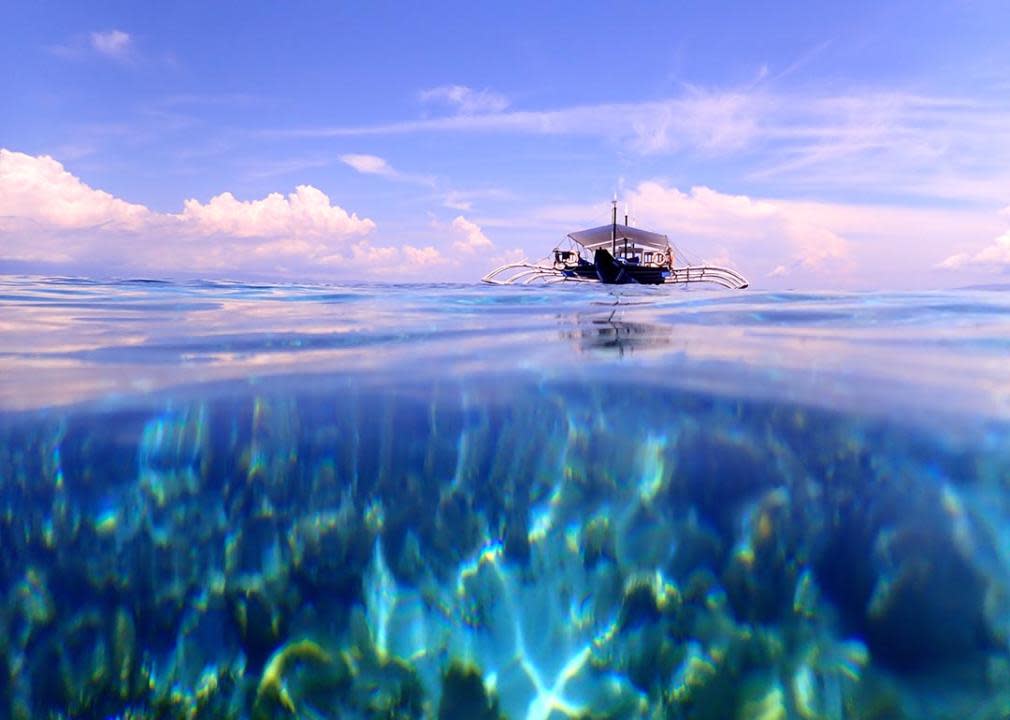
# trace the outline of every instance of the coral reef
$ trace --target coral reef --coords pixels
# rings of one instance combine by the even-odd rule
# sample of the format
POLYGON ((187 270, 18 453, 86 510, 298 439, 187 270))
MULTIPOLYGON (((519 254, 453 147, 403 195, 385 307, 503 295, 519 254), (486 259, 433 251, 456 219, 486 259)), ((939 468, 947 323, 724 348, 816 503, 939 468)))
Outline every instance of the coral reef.
MULTIPOLYGON (((0 417, 0 716, 16 718, 464 718, 545 720, 562 718, 781 719, 903 718, 1002 717, 1010 702, 1007 503, 1005 454, 977 455, 898 426, 789 406, 629 387, 543 382, 396 392, 347 384, 335 392, 226 393, 189 402, 179 398, 120 408, 68 408, 59 415, 0 417)), ((997 451, 1008 435, 995 428, 997 451)))

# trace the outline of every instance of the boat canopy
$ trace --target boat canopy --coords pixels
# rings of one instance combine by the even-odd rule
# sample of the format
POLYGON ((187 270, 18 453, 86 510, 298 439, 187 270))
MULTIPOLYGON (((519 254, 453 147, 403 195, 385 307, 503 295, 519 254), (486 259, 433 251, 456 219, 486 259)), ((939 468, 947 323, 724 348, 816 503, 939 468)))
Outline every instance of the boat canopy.
POLYGON ((667 236, 622 224, 613 225, 609 224, 599 227, 573 232, 568 235, 570 239, 592 251, 601 248, 610 248, 612 241, 612 234, 616 226, 616 238, 618 243, 622 243, 626 239, 636 246, 664 251, 670 246, 667 236))

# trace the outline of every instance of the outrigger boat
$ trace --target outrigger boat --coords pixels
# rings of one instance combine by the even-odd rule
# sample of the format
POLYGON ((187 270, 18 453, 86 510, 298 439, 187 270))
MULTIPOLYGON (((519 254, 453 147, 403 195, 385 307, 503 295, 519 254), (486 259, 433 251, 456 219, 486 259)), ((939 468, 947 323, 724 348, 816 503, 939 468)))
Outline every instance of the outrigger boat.
POLYGON ((617 203, 615 199, 611 224, 571 233, 549 256, 536 263, 524 262, 510 263, 494 269, 482 278, 484 282, 501 285, 570 282, 598 282, 608 284, 668 284, 708 282, 732 289, 748 288, 748 281, 732 269, 711 265, 674 264, 678 254, 665 235, 631 227, 626 214, 624 224, 617 223, 617 203))

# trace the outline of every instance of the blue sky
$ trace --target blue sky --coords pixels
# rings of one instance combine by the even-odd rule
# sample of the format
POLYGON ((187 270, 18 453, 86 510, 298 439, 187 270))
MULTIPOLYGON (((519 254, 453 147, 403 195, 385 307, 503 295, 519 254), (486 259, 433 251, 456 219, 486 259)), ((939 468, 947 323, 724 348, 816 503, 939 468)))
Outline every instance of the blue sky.
POLYGON ((534 4, 124 3, 10 2, 0 7, 6 42, 0 46, 0 270, 341 280, 364 270, 395 267, 396 279, 474 279, 501 260, 541 257, 569 231, 605 222, 613 193, 629 204, 635 223, 664 232, 694 257, 731 264, 759 287, 944 287, 1004 279, 1010 256, 1010 2, 961 2, 534 4))

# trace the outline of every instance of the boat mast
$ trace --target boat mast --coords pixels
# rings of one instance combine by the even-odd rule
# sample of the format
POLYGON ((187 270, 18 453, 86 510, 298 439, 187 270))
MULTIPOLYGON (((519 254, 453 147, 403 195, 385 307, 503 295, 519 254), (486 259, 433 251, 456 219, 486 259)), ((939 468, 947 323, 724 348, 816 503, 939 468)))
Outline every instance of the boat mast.
MULTIPOLYGON (((625 260, 628 256, 628 239, 626 235, 624 241, 624 250, 625 260)), ((628 224, 628 208, 627 203, 625 209, 624 224, 627 228, 628 224)))
POLYGON ((612 201, 612 255, 616 258, 616 231, 617 209, 617 198, 615 193, 614 199, 612 201))

